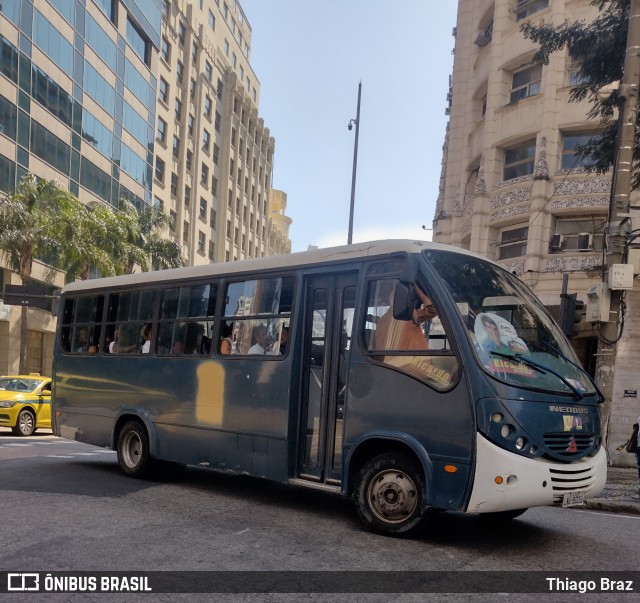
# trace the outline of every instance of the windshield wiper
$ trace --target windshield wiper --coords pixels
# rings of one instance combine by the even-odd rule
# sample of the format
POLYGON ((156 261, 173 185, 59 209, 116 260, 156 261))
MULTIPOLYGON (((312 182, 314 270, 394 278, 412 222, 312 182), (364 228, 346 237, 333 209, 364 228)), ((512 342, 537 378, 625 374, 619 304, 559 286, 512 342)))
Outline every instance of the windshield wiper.
POLYGON ((489 354, 503 358, 512 360, 516 360, 534 369, 542 374, 551 373, 563 382, 573 393, 577 400, 582 400, 584 397, 583 393, 558 372, 551 368, 532 360, 528 357, 521 353, 509 354, 493 351, 489 354))
POLYGON ((523 340, 528 344, 547 351, 553 355, 564 360, 577 369, 588 378, 589 381, 594 388, 597 394, 599 402, 604 403, 605 399, 604 395, 595 381, 587 371, 583 367, 572 360, 564 354, 558 349, 552 345, 544 341, 537 342, 529 340, 523 340))

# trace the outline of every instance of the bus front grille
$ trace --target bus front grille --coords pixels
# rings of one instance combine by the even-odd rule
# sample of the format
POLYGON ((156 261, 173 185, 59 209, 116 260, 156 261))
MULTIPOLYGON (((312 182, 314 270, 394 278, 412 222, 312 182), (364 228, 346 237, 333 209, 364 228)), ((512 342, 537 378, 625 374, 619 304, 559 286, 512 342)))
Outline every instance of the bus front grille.
POLYGON ((548 433, 544 434, 544 443, 548 450, 556 456, 571 459, 572 457, 581 456, 592 448, 595 442, 595 434, 579 434, 562 432, 560 433, 548 433))
POLYGON ((565 467, 559 468, 555 467, 550 469, 551 481, 555 503, 562 501, 563 495, 568 492, 579 491, 588 491, 593 485, 595 481, 595 476, 594 467, 589 467, 568 465, 565 467))

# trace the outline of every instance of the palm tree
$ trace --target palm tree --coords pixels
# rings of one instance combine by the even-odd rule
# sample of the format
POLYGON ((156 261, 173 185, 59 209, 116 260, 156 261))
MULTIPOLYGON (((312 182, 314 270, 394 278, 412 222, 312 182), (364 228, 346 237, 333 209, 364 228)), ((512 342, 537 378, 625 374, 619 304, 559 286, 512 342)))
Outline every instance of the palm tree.
POLYGON ((110 208, 98 202, 87 205, 77 200, 76 204, 68 209, 76 214, 69 221, 76 225, 74 232, 68 238, 68 243, 63 251, 62 264, 66 270, 66 281, 69 282, 78 278, 86 280, 92 267, 98 269, 102 275, 109 276, 116 274, 115 262, 109 250, 112 244, 112 234, 111 230, 114 220, 113 212, 110 208))
POLYGON ((165 238, 161 234, 168 223, 168 218, 161 207, 152 207, 146 206, 139 210, 129 201, 122 199, 120 203, 120 211, 116 212, 114 230, 116 235, 113 239, 113 253, 119 273, 130 274, 138 264, 143 272, 152 269, 160 269, 180 267, 186 265, 180 248, 176 243, 165 238))
MULTIPOLYGON (((40 179, 32 174, 27 174, 21 179, 14 193, 3 196, 0 200, 0 254, 19 275, 23 286, 27 286, 31 277, 34 258, 62 257, 62 250, 66 243, 66 237, 75 230, 76 212, 72 209, 77 200, 71 193, 62 189, 57 181, 40 179)), ((28 322, 27 306, 22 306, 21 319, 21 336, 19 369, 22 374, 27 371, 27 344, 28 322)), ((56 269, 51 267, 45 275, 46 280, 52 280, 56 269)))

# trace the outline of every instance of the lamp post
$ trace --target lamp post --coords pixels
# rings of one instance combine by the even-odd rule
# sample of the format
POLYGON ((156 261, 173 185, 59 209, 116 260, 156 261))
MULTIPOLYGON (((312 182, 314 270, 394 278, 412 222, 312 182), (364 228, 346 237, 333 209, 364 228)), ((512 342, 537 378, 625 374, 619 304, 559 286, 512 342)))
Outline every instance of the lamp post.
POLYGON ((359 82, 358 89, 357 109, 356 118, 349 120, 348 129, 351 130, 355 122, 355 134, 352 178, 349 220, 348 239, 347 244, 352 244, 355 194, 356 178, 357 166, 358 144, 360 119, 360 108, 362 84, 363 83, 359 82))

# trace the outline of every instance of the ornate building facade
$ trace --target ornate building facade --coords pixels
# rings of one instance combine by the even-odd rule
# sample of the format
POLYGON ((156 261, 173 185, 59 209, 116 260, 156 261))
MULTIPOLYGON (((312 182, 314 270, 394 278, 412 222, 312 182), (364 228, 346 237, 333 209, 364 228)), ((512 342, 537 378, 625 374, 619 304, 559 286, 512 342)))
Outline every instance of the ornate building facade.
MULTIPOLYGON (((520 25, 527 20, 557 24, 567 21, 591 20, 596 13, 588 0, 459 0, 457 25, 453 32, 455 41, 454 64, 447 109, 450 119, 443 149, 443 166, 434 220, 434 240, 460 246, 499 262, 525 282, 548 308, 558 308, 564 275, 568 275, 568 291, 586 303, 588 289, 602 286, 611 180, 609 175, 586 174, 584 161, 574 150, 598 132, 598 122, 587 119, 588 103, 569 103, 569 93, 577 78, 576 67, 567 51, 552 54, 548 65, 542 66, 532 62, 537 47, 520 33, 520 25)), ((632 371, 625 370, 625 351, 637 358, 640 348, 633 340, 633 321, 629 319, 619 347, 609 435, 611 453, 640 413, 638 398, 626 398, 624 392, 640 390, 632 371)), ((572 343, 585 367, 594 375, 597 353, 607 353, 598 343, 598 324, 583 322, 572 343)), ((635 294, 629 291, 629 308, 635 294)))

